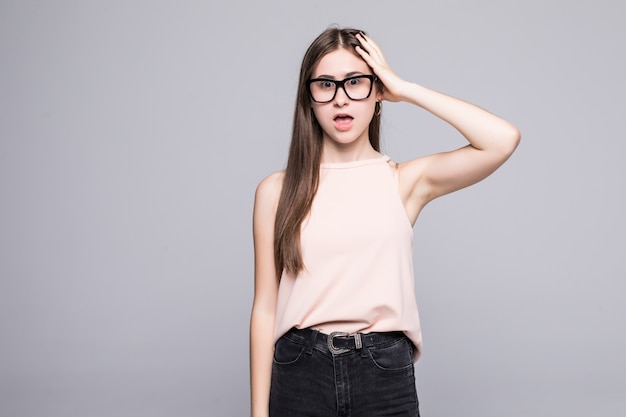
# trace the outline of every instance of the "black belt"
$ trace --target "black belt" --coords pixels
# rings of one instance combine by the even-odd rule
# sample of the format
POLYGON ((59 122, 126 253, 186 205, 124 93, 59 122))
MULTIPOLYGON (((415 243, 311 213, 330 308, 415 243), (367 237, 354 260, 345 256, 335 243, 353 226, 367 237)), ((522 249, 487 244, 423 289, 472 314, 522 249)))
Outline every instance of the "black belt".
POLYGON ((326 349, 335 355, 355 350, 371 347, 396 341, 408 337, 401 331, 361 333, 351 334, 343 332, 333 332, 328 335, 310 328, 300 329, 293 328, 284 335, 292 340, 295 338, 301 343, 307 346, 316 347, 320 349, 326 349))

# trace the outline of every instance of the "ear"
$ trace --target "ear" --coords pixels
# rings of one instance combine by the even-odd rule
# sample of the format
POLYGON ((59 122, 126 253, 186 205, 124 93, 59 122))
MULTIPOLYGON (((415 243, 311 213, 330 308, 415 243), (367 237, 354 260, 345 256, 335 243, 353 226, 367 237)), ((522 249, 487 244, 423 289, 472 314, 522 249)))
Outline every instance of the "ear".
POLYGON ((384 86, 381 84, 383 83, 377 83, 376 86, 376 101, 381 102, 382 102, 384 93, 384 86))

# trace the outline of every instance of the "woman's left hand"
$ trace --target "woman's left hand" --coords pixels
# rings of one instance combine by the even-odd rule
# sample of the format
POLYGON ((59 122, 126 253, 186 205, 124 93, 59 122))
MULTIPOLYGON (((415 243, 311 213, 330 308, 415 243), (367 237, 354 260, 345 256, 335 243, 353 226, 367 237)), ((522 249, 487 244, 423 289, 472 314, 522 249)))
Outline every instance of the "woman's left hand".
POLYGON ((398 102, 404 100, 403 92, 405 91, 407 82, 395 74, 395 73, 388 64, 379 46, 369 37, 359 32, 356 36, 362 46, 356 46, 355 50, 373 70, 376 75, 384 85, 383 99, 392 102, 398 102))

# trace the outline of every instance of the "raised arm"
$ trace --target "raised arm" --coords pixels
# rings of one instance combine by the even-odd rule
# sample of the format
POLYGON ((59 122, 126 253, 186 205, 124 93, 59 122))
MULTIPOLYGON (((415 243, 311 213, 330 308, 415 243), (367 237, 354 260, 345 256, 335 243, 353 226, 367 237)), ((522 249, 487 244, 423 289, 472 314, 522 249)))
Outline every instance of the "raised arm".
POLYGON ((411 220, 415 221, 419 212, 424 205, 435 198, 471 185, 487 177, 508 159, 520 141, 520 132, 514 125, 477 106, 404 80, 397 76, 388 65, 378 45, 370 37, 360 36, 362 47, 356 47, 357 51, 372 68, 384 85, 383 99, 394 102, 403 101, 414 104, 426 110, 455 127, 468 141, 468 145, 456 150, 414 159, 399 165, 399 173, 400 191, 411 220))
POLYGON ((256 192, 253 219, 253 227, 255 262, 255 277, 254 298, 250 326, 250 372, 251 394, 251 417, 267 417, 269 413, 269 398, 273 352, 273 337, 278 285, 273 254, 274 224, 276 209, 282 182, 282 173, 277 173, 269 176, 260 183, 256 192))

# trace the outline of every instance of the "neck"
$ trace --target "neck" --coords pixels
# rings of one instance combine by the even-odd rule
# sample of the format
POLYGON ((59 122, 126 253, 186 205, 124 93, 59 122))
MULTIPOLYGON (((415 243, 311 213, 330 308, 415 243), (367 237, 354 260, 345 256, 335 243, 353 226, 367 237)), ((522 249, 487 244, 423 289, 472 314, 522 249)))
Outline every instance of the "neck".
POLYGON ((376 158, 382 155, 374 149, 368 140, 355 143, 343 144, 324 138, 322 153, 321 158, 321 163, 337 163, 358 161, 376 158))

